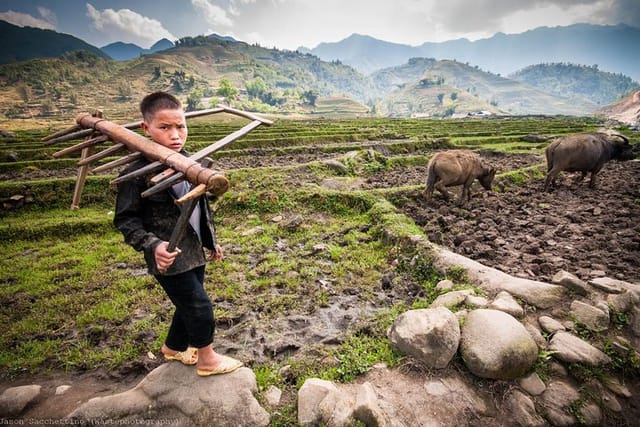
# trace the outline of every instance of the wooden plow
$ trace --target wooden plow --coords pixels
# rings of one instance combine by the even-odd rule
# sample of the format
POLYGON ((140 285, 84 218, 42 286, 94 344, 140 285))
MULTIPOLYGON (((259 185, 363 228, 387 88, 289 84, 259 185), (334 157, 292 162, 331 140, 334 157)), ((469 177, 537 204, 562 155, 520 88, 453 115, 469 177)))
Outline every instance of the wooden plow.
POLYGON ((121 125, 115 124, 104 119, 101 112, 79 114, 76 119, 77 124, 68 128, 43 138, 44 144, 49 145, 80 138, 85 138, 82 142, 55 152, 52 157, 59 158, 81 151, 77 176, 71 209, 78 209, 84 184, 89 171, 94 173, 103 172, 132 162, 144 155, 153 162, 140 169, 111 181, 114 184, 144 175, 155 174, 149 181, 154 185, 141 195, 147 197, 186 179, 194 186, 189 192, 177 201, 181 204, 197 198, 216 185, 220 181, 213 178, 220 173, 208 168, 211 164, 207 157, 216 151, 247 134, 254 129, 262 125, 270 126, 273 122, 250 113, 221 105, 216 108, 184 113, 186 118, 190 118, 219 113, 228 113, 252 120, 248 124, 193 154, 187 157, 168 148, 156 143, 133 131, 141 126, 141 120, 121 125), (91 164, 128 149, 128 153, 117 159, 91 169, 91 164), (100 151, 94 153, 97 146, 110 141, 111 145, 100 151))

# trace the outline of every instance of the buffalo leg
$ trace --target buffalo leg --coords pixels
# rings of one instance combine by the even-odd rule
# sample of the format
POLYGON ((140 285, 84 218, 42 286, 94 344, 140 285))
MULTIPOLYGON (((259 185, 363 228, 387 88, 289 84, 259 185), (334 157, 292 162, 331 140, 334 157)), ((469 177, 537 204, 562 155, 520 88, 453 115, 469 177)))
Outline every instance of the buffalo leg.
POLYGON ((441 193, 444 198, 444 199, 448 201, 450 199, 450 195, 446 189, 445 185, 441 182, 438 182, 435 186, 436 189, 441 193))
POLYGON ((597 175, 604 165, 604 163, 601 165, 596 166, 596 168, 591 171, 590 181, 589 184, 589 188, 595 189, 597 185, 597 175))
POLYGON ((422 194, 424 199, 428 202, 431 198, 433 194, 434 190, 434 186, 432 185, 427 185, 425 189, 422 194))
POLYGON ((581 172, 580 175, 575 178, 574 183, 576 185, 580 184, 583 181, 587 174, 587 172, 581 172))
POLYGON ((544 188, 543 191, 548 192, 551 186, 555 186, 555 182, 557 177, 560 172, 552 169, 553 170, 548 171, 548 172, 545 178, 544 188))
POLYGON ((471 195, 471 193, 470 188, 473 183, 473 179, 470 179, 462 185, 462 188, 459 196, 458 205, 461 206, 466 202, 470 201, 471 195))

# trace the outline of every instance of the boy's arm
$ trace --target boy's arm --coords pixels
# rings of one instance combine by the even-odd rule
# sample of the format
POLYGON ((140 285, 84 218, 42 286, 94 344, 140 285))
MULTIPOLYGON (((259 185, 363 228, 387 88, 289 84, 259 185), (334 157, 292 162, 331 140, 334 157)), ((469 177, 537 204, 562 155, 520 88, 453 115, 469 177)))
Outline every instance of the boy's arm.
POLYGON ((145 229, 142 219, 142 199, 140 195, 143 190, 140 186, 135 184, 138 180, 121 183, 118 187, 115 212, 113 223, 118 230, 123 234, 125 242, 133 247, 136 251, 149 251, 154 252, 156 247, 163 241, 154 234, 145 229))

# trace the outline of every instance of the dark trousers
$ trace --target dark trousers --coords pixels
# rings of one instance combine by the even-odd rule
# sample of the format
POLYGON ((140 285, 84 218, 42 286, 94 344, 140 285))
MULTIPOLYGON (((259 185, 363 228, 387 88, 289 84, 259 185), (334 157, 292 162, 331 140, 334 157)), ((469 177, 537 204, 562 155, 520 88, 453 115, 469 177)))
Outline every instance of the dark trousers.
POLYGON ((179 351, 186 350, 189 345, 198 348, 204 347, 212 343, 215 330, 214 316, 212 304, 204 288, 204 277, 205 267, 201 266, 180 274, 168 276, 159 275, 155 276, 172 302, 176 307, 165 344, 170 348, 179 351))

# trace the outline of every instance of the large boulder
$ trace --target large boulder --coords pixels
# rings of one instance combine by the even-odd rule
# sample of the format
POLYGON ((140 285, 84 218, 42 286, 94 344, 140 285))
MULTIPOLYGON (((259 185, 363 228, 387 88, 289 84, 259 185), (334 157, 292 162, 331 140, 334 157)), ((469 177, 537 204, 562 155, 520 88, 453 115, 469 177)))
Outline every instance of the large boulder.
POLYGON ((396 319, 389 331, 391 346, 400 352, 411 356, 418 360, 428 367, 437 368, 445 368, 455 355, 460 341, 460 330, 457 318, 451 311, 444 307, 413 310, 405 312, 396 319))
POLYGON ((501 311, 485 309, 471 311, 466 317, 462 328, 460 350, 463 361, 473 374, 485 378, 508 380, 514 379, 524 375, 532 368, 538 358, 538 347, 526 328, 516 319, 510 315, 501 311))
POLYGON ((118 423, 143 423, 152 420, 165 421, 169 418, 173 421, 172 425, 181 426, 240 425, 249 426, 268 426, 270 419, 269 414, 261 407, 254 396, 258 392, 255 374, 249 368, 242 368, 229 374, 205 377, 197 376, 194 367, 176 363, 166 363, 155 369, 133 389, 114 395, 94 398, 85 403, 69 414, 67 418, 75 423, 89 422, 96 419, 108 419, 118 423))

